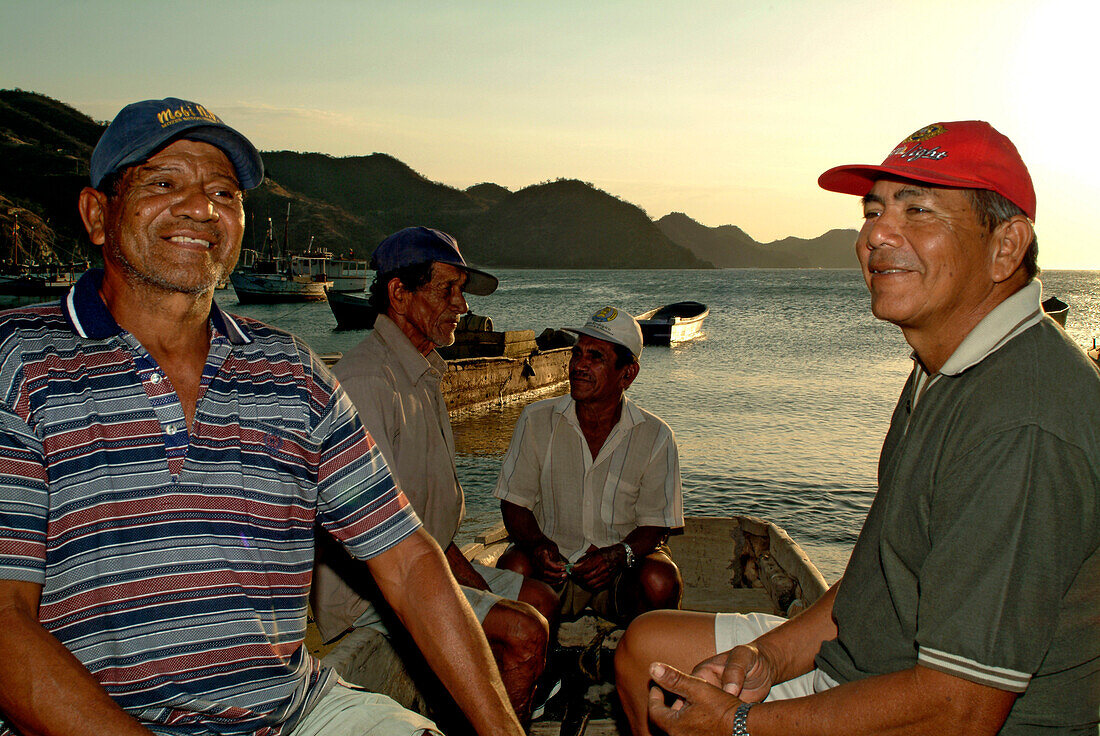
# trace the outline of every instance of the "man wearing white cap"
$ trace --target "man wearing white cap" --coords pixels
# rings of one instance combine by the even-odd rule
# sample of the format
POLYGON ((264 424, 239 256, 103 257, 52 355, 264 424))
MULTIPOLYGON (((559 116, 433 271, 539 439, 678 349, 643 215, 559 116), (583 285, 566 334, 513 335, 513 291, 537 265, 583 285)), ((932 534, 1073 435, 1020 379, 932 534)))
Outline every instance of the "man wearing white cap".
POLYGON ((641 328, 632 316, 611 306, 597 311, 583 327, 569 331, 579 334, 570 362, 570 395, 532 403, 521 414, 493 495, 501 499, 502 513, 513 544, 497 564, 545 581, 560 591, 563 616, 571 619, 589 607, 607 618, 625 623, 646 610, 679 607, 683 580, 664 543, 671 529, 683 527, 681 487, 676 439, 665 422, 626 399, 625 392, 638 374, 642 342, 641 328))

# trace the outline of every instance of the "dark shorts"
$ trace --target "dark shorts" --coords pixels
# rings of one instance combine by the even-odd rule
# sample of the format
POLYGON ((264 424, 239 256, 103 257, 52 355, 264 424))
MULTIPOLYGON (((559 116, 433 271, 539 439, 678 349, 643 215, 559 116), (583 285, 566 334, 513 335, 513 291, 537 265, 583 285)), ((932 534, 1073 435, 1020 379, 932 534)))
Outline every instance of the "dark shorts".
MULTIPOLYGON (((559 586, 553 586, 560 596, 562 617, 566 620, 575 619, 581 615, 586 609, 590 609, 605 619, 618 623, 627 623, 619 612, 624 608, 622 596, 629 590, 629 586, 637 584, 636 568, 622 570, 616 575, 608 586, 598 591, 592 591, 569 578, 559 586)), ((672 556, 668 544, 662 543, 649 554, 662 553, 671 560, 672 556)))

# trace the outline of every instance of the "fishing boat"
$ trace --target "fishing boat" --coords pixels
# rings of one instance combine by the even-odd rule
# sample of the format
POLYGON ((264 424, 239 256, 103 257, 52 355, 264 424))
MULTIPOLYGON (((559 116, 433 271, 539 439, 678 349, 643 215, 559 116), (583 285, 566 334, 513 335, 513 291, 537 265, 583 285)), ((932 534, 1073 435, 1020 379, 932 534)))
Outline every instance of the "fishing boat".
POLYGON ((333 283, 330 292, 343 293, 364 293, 372 271, 367 260, 350 258, 346 259, 332 257, 324 264, 326 277, 333 283))
POLYGON ((1064 328, 1066 326, 1066 322, 1069 306, 1055 295, 1042 301, 1042 307, 1045 313, 1050 316, 1064 328))
POLYGON ((251 249, 241 250, 241 258, 237 267, 229 277, 240 303, 248 304, 304 301, 321 301, 326 299, 326 288, 332 283, 321 276, 312 275, 316 258, 302 255, 293 255, 287 258, 279 257, 263 257, 251 249))
POLYGON ((352 330, 373 329, 376 313, 370 308, 366 294, 338 290, 334 287, 328 289, 327 297, 330 309, 336 321, 338 330, 352 330))
POLYGON ((0 295, 19 298, 20 297, 47 299, 65 294, 87 268, 87 263, 74 267, 67 266, 45 267, 37 267, 33 265, 21 268, 6 268, 0 271, 0 295))
MULTIPOLYGON (((13 211, 10 229, 9 246, 0 263, 0 306, 6 308, 56 298, 66 293, 90 265, 87 261, 75 257, 66 262, 46 243, 33 238, 23 239, 18 211, 13 211)), ((32 236, 35 228, 31 225, 32 236)))
POLYGON ((492 331, 490 321, 488 330, 457 330, 455 344, 438 350, 448 363, 448 370, 441 380, 440 388, 452 417, 521 400, 528 401, 540 394, 549 394, 568 381, 568 366, 574 337, 570 334, 549 328, 537 337, 533 330, 492 331))
MULTIPOLYGON (((683 609, 713 612, 764 612, 790 617, 807 608, 827 591, 827 582, 798 544, 776 524, 749 516, 726 517, 688 517, 682 534, 673 535, 668 542, 685 581, 683 609)), ((586 732, 591 736, 628 736, 629 731, 619 709, 612 681, 614 649, 623 632, 615 625, 594 616, 587 616, 560 625, 559 651, 548 665, 563 677, 564 691, 550 702, 548 717, 534 722, 529 733, 537 736, 575 736, 586 732)), ((415 665, 404 664, 377 632, 367 628, 351 631, 323 654, 324 663, 335 668, 345 680, 371 687, 385 681, 387 693, 405 707, 424 710, 424 693, 440 687, 415 665)), ((502 524, 461 548, 466 558, 492 566, 509 544, 502 524)))
MULTIPOLYGON (((440 387, 450 415, 454 417, 519 400, 529 400, 538 394, 550 392, 568 381, 568 367, 573 337, 560 330, 547 329, 537 336, 533 330, 494 331, 490 317, 468 314, 461 319, 452 345, 439 348, 439 353, 448 363, 448 371, 442 378, 440 387)), ((329 306, 340 329, 368 329, 373 327, 375 315, 368 305, 366 295, 335 292, 331 288, 328 292, 329 306)))
POLYGON ((287 214, 287 223, 284 229, 282 249, 280 249, 274 237, 271 219, 268 219, 268 229, 263 246, 259 249, 242 249, 239 262, 229 277, 240 304, 250 304, 307 301, 321 301, 326 299, 326 287, 333 285, 326 275, 325 263, 332 258, 328 252, 311 252, 313 238, 304 254, 290 254, 287 241, 289 224, 290 208, 288 203, 287 214))
POLYGON ((693 301, 684 301, 670 304, 642 313, 636 317, 641 327, 643 336, 643 345, 662 345, 694 339, 703 334, 703 322, 710 313, 706 305, 693 301))
POLYGON ((361 293, 365 291, 369 278, 373 272, 369 266, 369 261, 362 259, 356 259, 350 256, 345 259, 337 258, 326 248, 314 248, 312 235, 308 247, 302 255, 310 258, 310 275, 316 279, 332 282, 327 291, 336 292, 361 293))

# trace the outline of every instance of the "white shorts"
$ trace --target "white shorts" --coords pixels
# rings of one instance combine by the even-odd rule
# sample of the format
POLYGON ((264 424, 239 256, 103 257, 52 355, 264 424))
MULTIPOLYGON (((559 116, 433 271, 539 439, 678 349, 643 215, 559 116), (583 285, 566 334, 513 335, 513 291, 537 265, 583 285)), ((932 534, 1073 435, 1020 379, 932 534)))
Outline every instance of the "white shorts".
POLYGON ((367 691, 341 680, 321 699, 311 712, 301 720, 289 736, 421 736, 425 734, 444 736, 432 721, 419 714, 404 708, 387 696, 367 691))
MULTIPOLYGON (((787 620, 779 616, 759 613, 740 614, 736 613, 718 613, 715 619, 715 642, 716 652, 725 652, 739 645, 746 644, 787 620)), ((774 685, 764 702, 801 697, 826 690, 838 684, 834 679, 819 669, 815 669, 810 672, 782 683, 774 685)))

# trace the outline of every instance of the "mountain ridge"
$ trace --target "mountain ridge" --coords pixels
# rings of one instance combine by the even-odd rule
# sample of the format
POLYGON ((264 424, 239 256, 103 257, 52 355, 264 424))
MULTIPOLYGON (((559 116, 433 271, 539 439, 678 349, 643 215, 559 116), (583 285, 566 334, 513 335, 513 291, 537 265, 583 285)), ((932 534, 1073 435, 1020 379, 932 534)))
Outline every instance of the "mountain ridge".
MULTIPOLYGON (((815 239, 786 238, 767 244, 758 243, 733 224, 709 229, 682 213, 672 213, 654 221, 641 208, 591 184, 567 178, 535 184, 513 191, 489 181, 461 189, 434 181, 387 153, 338 157, 316 152, 263 151, 267 176, 263 184, 245 195, 246 231, 243 248, 261 242, 270 222, 278 242, 285 239, 293 250, 322 247, 340 255, 368 256, 380 239, 402 227, 421 224, 454 233, 471 262, 500 267, 569 268, 856 267, 851 247, 855 231, 831 231, 815 239), (848 261, 839 254, 839 243, 847 238, 848 261)), ((76 207, 77 194, 87 183, 89 156, 105 126, 68 104, 34 92, 0 89, 0 249, 9 250, 17 218, 27 226, 18 228, 20 241, 65 252, 89 251, 76 207)))

